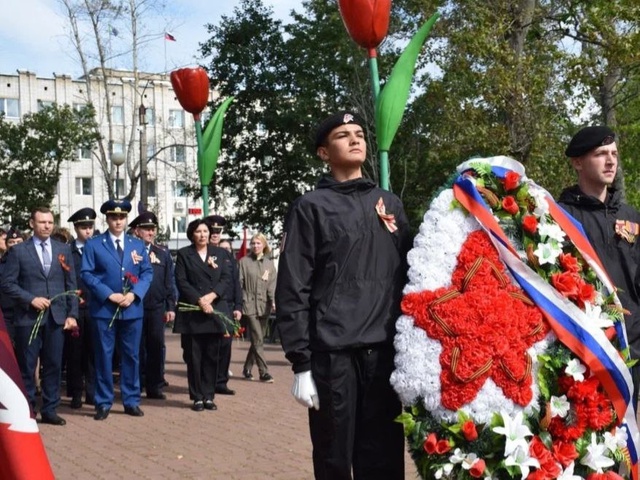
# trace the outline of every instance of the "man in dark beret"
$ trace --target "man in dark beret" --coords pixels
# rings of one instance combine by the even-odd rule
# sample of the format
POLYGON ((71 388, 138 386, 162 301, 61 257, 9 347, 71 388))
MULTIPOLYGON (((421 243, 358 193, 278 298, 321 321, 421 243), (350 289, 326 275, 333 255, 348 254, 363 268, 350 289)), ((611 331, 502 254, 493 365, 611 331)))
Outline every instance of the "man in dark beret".
POLYGON ((165 323, 175 320, 176 299, 175 295, 172 258, 168 250, 154 243, 156 238, 158 223, 156 215, 152 212, 147 211, 142 213, 129 224, 135 235, 143 241, 153 269, 153 279, 143 302, 144 307, 143 328, 140 349, 140 377, 143 381, 147 398, 162 400, 167 399, 162 390, 164 385, 164 348, 165 344, 164 329, 165 323))
POLYGON ((362 168, 367 152, 364 122, 356 112, 342 111, 328 117, 320 123, 315 132, 316 153, 329 167, 330 173, 323 176, 314 191, 304 194, 292 204, 286 217, 280 255, 275 299, 277 320, 282 346, 294 372, 292 393, 297 401, 308 409, 315 477, 336 479, 357 478, 404 479, 404 439, 402 427, 395 420, 402 410, 401 404, 389 381, 394 365, 394 333, 407 272, 406 256, 411 242, 408 222, 400 199, 395 195, 377 187, 373 181, 363 178, 362 168), (377 372, 363 376, 362 372, 377 372))
POLYGON ((107 232, 92 238, 85 244, 82 261, 81 276, 91 294, 90 313, 96 328, 94 339, 96 379, 95 394, 95 420, 106 420, 114 402, 112 363, 114 349, 117 341, 121 358, 120 388, 125 413, 139 418, 144 414, 139 407, 141 396, 139 377, 139 355, 143 318, 143 299, 152 281, 153 273, 148 254, 141 240, 125 234, 126 218, 131 209, 129 200, 109 200, 101 206, 100 212, 106 214, 107 232))
POLYGON ((90 296, 89 290, 83 281, 80 274, 84 247, 86 243, 94 234, 94 225, 97 214, 92 208, 87 207, 79 210, 69 217, 67 221, 74 224, 75 238, 70 244, 74 263, 78 287, 82 292, 83 302, 79 305, 78 330, 73 332, 67 332, 65 338, 65 355, 67 363, 66 373, 67 387, 67 395, 71 397, 70 407, 74 409, 81 408, 83 404, 82 396, 85 391, 85 402, 90 405, 94 405, 95 383, 95 369, 93 343, 94 325, 89 312, 90 296))
POLYGON ((14 227, 11 227, 6 234, 6 241, 7 249, 20 243, 24 242, 24 234, 14 227))
MULTIPOLYGON (((638 286, 640 255, 640 213, 622 201, 621 192, 615 190, 612 185, 618 168, 618 152, 615 133, 607 126, 590 126, 582 129, 572 138, 565 152, 578 176, 578 184, 563 190, 558 202, 575 218, 582 224, 590 241, 614 284, 623 307, 631 313, 625 318, 631 356, 636 359, 640 358, 640 293, 638 286)), ((635 388, 633 401, 636 412, 640 382, 640 364, 633 367, 631 371, 635 388)))

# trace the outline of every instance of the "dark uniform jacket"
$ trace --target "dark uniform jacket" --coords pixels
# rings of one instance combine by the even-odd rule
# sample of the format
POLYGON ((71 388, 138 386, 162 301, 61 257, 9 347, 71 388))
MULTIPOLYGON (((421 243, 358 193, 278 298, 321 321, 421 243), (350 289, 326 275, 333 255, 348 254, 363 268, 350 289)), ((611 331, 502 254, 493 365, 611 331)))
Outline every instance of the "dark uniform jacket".
POLYGON ((619 192, 610 190, 604 203, 594 197, 584 194, 577 185, 563 190, 558 202, 575 218, 583 225, 589 239, 612 281, 618 290, 618 295, 622 304, 632 314, 625 317, 629 343, 631 348, 631 353, 634 358, 640 358, 640 292, 638 280, 640 257, 640 245, 638 236, 625 236, 622 230, 637 229, 640 224, 640 212, 623 203, 619 192), (618 222, 619 234, 615 229, 618 222))
POLYGON ((379 344, 392 344, 395 332, 395 323, 400 314, 400 303, 407 272, 406 255, 411 242, 408 224, 401 202, 395 195, 379 188, 371 181, 363 178, 339 183, 327 174, 319 182, 316 190, 299 197, 292 205, 286 219, 279 262, 276 292, 276 313, 282 345, 288 359, 293 365, 294 372, 309 370, 311 351, 326 351, 362 347, 379 344), (376 210, 376 206, 381 198, 387 214, 395 214, 397 230, 391 233, 376 210))
POLYGON ((176 303, 173 280, 173 263, 169 251, 157 245, 152 244, 149 248, 149 257, 151 265, 153 269, 153 279, 149 288, 144 298, 144 308, 146 311, 159 309, 164 312, 175 311, 176 303))
MULTIPOLYGON (((176 283, 179 293, 179 302, 197 306, 199 298, 213 291, 218 296, 212 305, 215 310, 227 316, 229 311, 225 297, 232 277, 230 262, 225 261, 229 252, 221 248, 209 245, 206 261, 202 260, 193 244, 178 250, 175 272, 176 283)), ((232 333, 232 329, 220 315, 212 314, 206 314, 201 311, 188 312, 178 310, 173 332, 187 334, 220 333, 232 333)))
POLYGON ((91 295, 90 291, 82 279, 80 274, 82 262, 82 254, 75 239, 70 244, 74 264, 75 274, 76 272, 77 287, 81 290, 83 302, 79 304, 79 310, 86 311, 90 302, 91 295))

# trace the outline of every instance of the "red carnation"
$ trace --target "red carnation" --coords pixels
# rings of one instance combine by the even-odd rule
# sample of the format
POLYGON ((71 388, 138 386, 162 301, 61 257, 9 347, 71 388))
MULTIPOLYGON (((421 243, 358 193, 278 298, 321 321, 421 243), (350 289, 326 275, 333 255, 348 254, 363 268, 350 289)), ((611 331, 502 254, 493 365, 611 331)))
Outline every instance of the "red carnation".
POLYGON ((464 422, 461 428, 462 433, 467 441, 473 441, 477 439, 478 435, 476 427, 473 421, 468 420, 464 422))
POLYGON ((133 285, 133 284, 137 284, 139 278, 130 272, 126 272, 125 274, 125 278, 133 285))
POLYGON ((538 222, 536 218, 532 215, 528 215, 524 217, 522 222, 522 226, 525 231, 530 234, 534 234, 536 231, 538 226, 538 222))
POLYGON ((557 442, 552 445, 552 452, 555 459, 565 468, 570 465, 572 461, 578 458, 578 453, 573 443, 557 442))
POLYGON ((430 433, 425 440, 424 445, 423 447, 426 453, 430 455, 435 453, 436 451, 436 447, 438 442, 437 437, 435 433, 430 433))
POLYGON ((561 470, 550 452, 538 436, 535 436, 532 440, 529 447, 529 451, 532 457, 536 458, 540 464, 540 469, 538 472, 537 476, 546 480, 556 479, 560 475, 561 470))
POLYGON ((518 187, 520 182, 520 176, 518 173, 511 171, 507 172, 503 181, 504 188, 508 191, 512 190, 518 187))
POLYGON ((570 272, 578 273, 581 269, 581 268, 576 257, 575 257, 570 254, 563 254, 565 253, 559 255, 559 262, 561 266, 565 271, 570 272))
POLYGON ((569 272, 562 272, 560 273, 556 273, 551 275, 551 282, 554 287, 560 293, 565 297, 569 298, 572 297, 576 297, 578 294, 578 282, 582 280, 573 273, 569 272))
POLYGON ((516 215, 519 211, 519 207, 514 197, 512 196, 506 196, 502 201, 502 208, 507 212, 512 215, 516 215))
POLYGON ((475 462, 474 462, 469 471, 470 475, 475 478, 480 478, 483 474, 486 467, 485 461, 482 459, 480 459, 475 462))

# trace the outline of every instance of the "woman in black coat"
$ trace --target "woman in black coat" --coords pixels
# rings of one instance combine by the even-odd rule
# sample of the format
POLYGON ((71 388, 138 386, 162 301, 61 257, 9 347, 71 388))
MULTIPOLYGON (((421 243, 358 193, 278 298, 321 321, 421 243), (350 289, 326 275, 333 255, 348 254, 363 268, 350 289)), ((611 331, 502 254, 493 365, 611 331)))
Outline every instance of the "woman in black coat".
POLYGON ((222 262, 227 252, 209 244, 210 228, 203 220, 197 219, 188 224, 187 235, 192 244, 178 251, 175 272, 176 282, 179 293, 179 302, 200 307, 194 311, 178 311, 173 332, 182 334, 183 359, 187 365, 187 372, 190 397, 194 402, 192 409, 198 411, 218 409, 213 401, 218 367, 218 351, 222 337, 226 334, 232 333, 231 328, 221 314, 229 318, 228 305, 223 297, 231 281, 231 273, 227 262, 222 262))

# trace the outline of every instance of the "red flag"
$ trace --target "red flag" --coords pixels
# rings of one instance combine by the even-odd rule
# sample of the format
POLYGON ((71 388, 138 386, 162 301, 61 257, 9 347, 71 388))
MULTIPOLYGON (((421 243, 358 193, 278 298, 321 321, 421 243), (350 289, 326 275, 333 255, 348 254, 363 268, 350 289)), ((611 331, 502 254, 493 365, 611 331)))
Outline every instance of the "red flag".
POLYGON ((0 477, 4 480, 55 479, 41 439, 36 421, 32 416, 30 405, 25 395, 21 377, 2 313, 0 311, 0 407, 0 463, 0 477))
POLYGON ((172 41, 177 41, 175 37, 170 33, 169 32, 165 32, 165 40, 172 41))
POLYGON ((239 260, 245 256, 246 256, 247 252, 247 229, 248 228, 244 227, 243 240, 243 242, 236 256, 237 260, 239 260))

